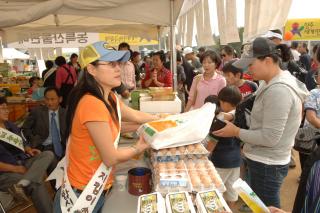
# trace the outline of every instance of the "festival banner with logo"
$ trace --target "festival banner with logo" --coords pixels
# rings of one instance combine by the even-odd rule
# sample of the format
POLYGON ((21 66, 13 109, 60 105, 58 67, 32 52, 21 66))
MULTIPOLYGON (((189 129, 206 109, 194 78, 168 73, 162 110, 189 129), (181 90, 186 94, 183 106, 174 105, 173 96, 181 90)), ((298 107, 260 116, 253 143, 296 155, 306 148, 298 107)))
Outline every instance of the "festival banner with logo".
POLYGON ((288 41, 293 40, 299 41, 300 40, 320 40, 320 19, 291 19, 293 20, 288 20, 285 26, 284 39, 288 41))

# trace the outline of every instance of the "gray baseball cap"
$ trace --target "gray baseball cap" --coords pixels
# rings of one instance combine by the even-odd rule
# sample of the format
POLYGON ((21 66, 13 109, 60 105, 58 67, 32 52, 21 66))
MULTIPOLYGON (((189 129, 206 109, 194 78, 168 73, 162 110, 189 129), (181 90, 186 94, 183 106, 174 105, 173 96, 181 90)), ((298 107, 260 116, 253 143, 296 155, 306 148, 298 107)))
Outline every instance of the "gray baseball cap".
POLYGON ((250 64, 252 64, 255 59, 259 57, 271 55, 272 54, 277 53, 276 46, 272 41, 266 38, 260 37, 258 37, 250 44, 244 46, 243 53, 240 59, 240 60, 237 61, 232 65, 238 68, 243 69, 247 68, 250 64))

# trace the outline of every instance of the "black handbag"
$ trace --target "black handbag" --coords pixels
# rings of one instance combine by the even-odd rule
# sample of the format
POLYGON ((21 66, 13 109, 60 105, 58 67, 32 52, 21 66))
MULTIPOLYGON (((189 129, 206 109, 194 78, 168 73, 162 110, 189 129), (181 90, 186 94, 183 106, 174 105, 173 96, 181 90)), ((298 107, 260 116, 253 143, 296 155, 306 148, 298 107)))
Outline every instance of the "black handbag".
POLYGON ((295 138, 294 149, 301 153, 305 154, 309 154, 313 152, 317 147, 317 145, 316 140, 320 138, 320 133, 310 126, 304 127, 304 125, 306 117, 306 112, 304 112, 304 115, 302 121, 295 138))

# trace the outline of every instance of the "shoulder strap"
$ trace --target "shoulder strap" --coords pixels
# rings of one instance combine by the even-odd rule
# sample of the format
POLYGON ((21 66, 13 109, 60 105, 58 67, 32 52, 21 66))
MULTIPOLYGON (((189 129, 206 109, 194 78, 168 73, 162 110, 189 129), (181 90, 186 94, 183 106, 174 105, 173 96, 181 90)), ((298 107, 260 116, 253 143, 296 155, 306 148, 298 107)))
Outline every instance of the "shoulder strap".
POLYGON ((44 77, 44 81, 46 81, 49 76, 50 76, 55 72, 56 68, 52 68, 50 69, 45 73, 44 77))
POLYGON ((300 126, 300 128, 304 127, 306 116, 306 110, 303 111, 303 116, 300 126))
POLYGON ((67 84, 70 77, 71 77, 72 81, 73 84, 74 82, 74 80, 70 70, 64 66, 61 66, 68 72, 68 76, 64 83, 65 84, 67 84))
POLYGON ((258 94, 257 93, 257 97, 259 97, 271 87, 275 85, 281 84, 286 86, 288 88, 299 97, 299 95, 295 89, 290 85, 284 82, 277 82, 273 83, 273 84, 269 86, 258 94))
POLYGON ((194 78, 196 85, 195 84, 196 88, 194 97, 196 98, 197 96, 197 89, 198 85, 201 80, 201 79, 203 76, 203 74, 199 74, 194 77, 194 78))
POLYGON ((249 80, 246 80, 246 81, 249 85, 253 92, 255 92, 257 89, 256 84, 253 82, 249 80))

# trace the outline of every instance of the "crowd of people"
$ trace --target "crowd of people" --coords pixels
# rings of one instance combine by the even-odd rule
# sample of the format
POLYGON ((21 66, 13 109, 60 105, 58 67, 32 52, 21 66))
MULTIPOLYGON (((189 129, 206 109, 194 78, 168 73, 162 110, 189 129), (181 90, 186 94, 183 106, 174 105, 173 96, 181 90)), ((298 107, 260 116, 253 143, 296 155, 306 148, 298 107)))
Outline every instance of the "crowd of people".
MULTIPOLYGON (((20 129, 13 123, 8 120, 8 106, 5 98, 0 98, 0 130, 6 133, 1 135, 0 152, 0 191, 9 193, 17 201, 27 201, 31 198, 35 207, 38 212, 61 212, 65 209, 76 209, 82 205, 81 194, 89 196, 90 187, 96 187, 89 182, 99 172, 106 174, 104 181, 94 183, 100 186, 87 210, 98 212, 102 207, 105 199, 112 187, 114 166, 132 158, 150 147, 141 137, 133 146, 126 148, 117 148, 120 132, 136 130, 140 124, 158 119, 160 117, 131 109, 117 97, 116 93, 126 99, 132 91, 138 88, 159 87, 173 87, 173 74, 170 68, 170 52, 166 54, 162 51, 154 52, 141 58, 141 53, 131 50, 128 43, 120 43, 117 50, 108 46, 106 42, 96 42, 84 48, 80 55, 72 54, 68 63, 63 56, 57 57, 54 62, 46 61, 46 70, 41 74, 45 89, 43 94, 45 105, 37 107, 31 111, 20 129), (66 181, 59 190, 55 192, 55 181, 50 181, 55 194, 54 202, 44 182, 45 176, 51 173, 64 156, 68 157, 64 167, 66 181), (12 137, 19 142, 20 146, 12 146, 12 137), (11 139, 4 138, 5 134, 12 135, 11 139)), ((209 158, 215 165, 227 189, 223 195, 232 209, 239 197, 232 187, 233 183, 240 177, 246 180, 253 190, 269 208, 271 212, 282 212, 280 202, 280 189, 289 169, 295 137, 304 117, 306 121, 303 125, 320 129, 320 107, 319 103, 320 91, 317 86, 320 82, 318 67, 320 60, 320 46, 316 46, 311 57, 305 43, 292 42, 291 47, 282 43, 281 31, 273 30, 263 37, 259 37, 249 44, 243 46, 241 59, 231 46, 223 46, 219 52, 201 47, 198 54, 191 46, 177 51, 177 68, 178 96, 181 100, 183 112, 199 108, 209 101, 217 104, 216 117, 225 122, 227 126, 209 133, 205 143, 211 154, 209 158), (247 125, 236 125, 239 118, 238 106, 250 98, 254 98, 250 116, 241 118, 247 125)), ((302 172, 293 212, 319 212, 320 185, 317 176, 320 171, 320 148, 316 148, 308 153, 299 153, 302 172)), ((30 95, 37 91, 39 78, 30 78, 30 95)))

